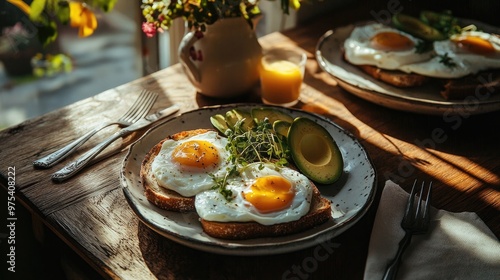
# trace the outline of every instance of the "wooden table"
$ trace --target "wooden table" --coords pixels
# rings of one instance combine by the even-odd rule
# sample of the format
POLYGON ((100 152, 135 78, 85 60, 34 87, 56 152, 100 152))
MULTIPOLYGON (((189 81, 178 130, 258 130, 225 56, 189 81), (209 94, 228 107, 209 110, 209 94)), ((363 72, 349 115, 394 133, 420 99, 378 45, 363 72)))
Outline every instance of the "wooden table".
MULTIPOLYGON (((142 279, 158 278, 163 279, 249 279, 307 279, 362 279, 371 229, 381 191, 385 181, 391 179, 407 188, 415 178, 434 182, 433 206, 452 211, 475 211, 498 237, 500 233, 500 137, 496 128, 500 120, 500 112, 472 116, 462 115, 450 123, 439 116, 428 116, 387 109, 360 99, 338 87, 336 81, 318 67, 314 55, 315 46, 319 37, 328 29, 371 16, 348 9, 337 12, 299 28, 282 33, 274 33, 261 39, 263 47, 281 44, 303 48, 308 54, 305 85, 301 101, 296 107, 326 116, 350 132, 362 142, 373 162, 378 175, 378 189, 374 205, 357 224, 330 242, 335 245, 322 260, 311 261, 315 254, 314 247, 285 254, 255 257, 227 256, 198 251, 175 243, 154 232, 140 222, 126 201, 119 180, 119 173, 128 145, 138 138, 144 131, 135 134, 112 146, 99 162, 88 168, 78 176, 61 184, 53 184, 49 177, 62 163, 49 170, 34 170, 31 164, 33 160, 58 148, 100 121, 117 118, 133 101, 137 93, 144 88, 161 93, 155 110, 177 102, 185 112, 206 105, 240 102, 259 102, 258 93, 253 93, 236 100, 213 100, 197 94, 188 82, 179 64, 55 111, 0 132, 1 183, 6 189, 12 178, 8 168, 15 167, 16 203, 21 203, 105 278, 142 279), (433 141, 436 131, 441 131, 447 138, 443 141, 433 141)), ((102 133, 80 148, 80 154, 103 139, 107 133, 102 133)))

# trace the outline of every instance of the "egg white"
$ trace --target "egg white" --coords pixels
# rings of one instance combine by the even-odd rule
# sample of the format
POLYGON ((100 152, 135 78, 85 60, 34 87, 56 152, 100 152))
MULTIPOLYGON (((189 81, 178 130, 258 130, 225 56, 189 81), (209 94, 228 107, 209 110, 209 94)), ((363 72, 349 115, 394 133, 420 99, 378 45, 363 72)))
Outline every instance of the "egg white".
POLYGON ((209 221, 228 222, 248 222, 253 221, 265 225, 269 225, 294 221, 305 215, 309 210, 311 202, 312 192, 312 185, 308 178, 299 172, 288 168, 282 168, 278 169, 273 165, 265 164, 263 169, 259 168, 260 163, 251 163, 242 170, 239 177, 228 180, 227 189, 231 190, 234 196, 231 201, 226 200, 217 190, 210 190, 197 194, 195 200, 195 207, 198 214, 202 218, 209 221), (261 213, 250 203, 244 199, 243 193, 250 188, 252 184, 257 178, 271 175, 275 175, 284 177, 290 181, 295 192, 295 195, 291 204, 288 208, 279 211, 268 213, 261 213))
POLYGON ((230 154, 225 149, 227 142, 227 138, 221 137, 215 130, 201 134, 195 135, 191 137, 176 141, 171 139, 165 141, 159 153, 155 158, 152 164, 152 171, 159 185, 168 189, 175 191, 180 194, 187 197, 193 196, 202 191, 210 189, 215 183, 210 174, 221 178, 225 173, 228 166, 227 160, 230 154), (215 146, 219 154, 219 164, 216 168, 207 170, 198 168, 181 166, 177 163, 172 161, 172 153, 177 146, 187 141, 202 140, 208 141, 215 146))
POLYGON ((435 52, 435 57, 428 61, 420 63, 405 65, 399 69, 408 73, 415 73, 427 76, 441 78, 459 78, 471 74, 475 74, 482 70, 500 68, 500 38, 487 33, 476 31, 470 31, 452 36, 449 40, 437 41, 432 44, 435 52), (452 40, 461 36, 477 36, 489 41, 495 49, 495 54, 491 55, 483 55, 465 51, 457 46, 452 40), (445 54, 455 66, 449 67, 440 61, 445 54))
POLYGON ((346 60, 355 65, 372 65, 383 69, 394 70, 398 69, 404 65, 425 61, 432 58, 432 52, 421 53, 417 53, 415 47, 412 49, 401 51, 389 51, 379 50, 372 47, 370 41, 372 37, 381 32, 391 32, 398 33, 405 36, 413 42, 415 46, 421 41, 411 35, 396 29, 377 23, 361 26, 355 27, 348 38, 345 40, 344 45, 345 56, 346 60))

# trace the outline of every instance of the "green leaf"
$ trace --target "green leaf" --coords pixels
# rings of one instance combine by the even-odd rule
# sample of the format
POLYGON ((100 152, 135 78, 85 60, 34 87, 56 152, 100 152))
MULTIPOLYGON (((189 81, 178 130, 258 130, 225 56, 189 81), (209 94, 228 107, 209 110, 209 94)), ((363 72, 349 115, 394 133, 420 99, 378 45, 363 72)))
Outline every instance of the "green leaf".
POLYGON ((107 12, 111 11, 114 7, 117 1, 118 0, 98 0, 97 3, 100 8, 105 12, 107 12))
POLYGON ((30 18, 32 21, 39 22, 41 21, 42 14, 45 8, 47 0, 35 0, 31 3, 30 8, 31 6, 30 18))
POLYGON ((67 25, 70 21, 70 12, 69 3, 65 1, 61 1, 63 2, 60 2, 56 11, 56 15, 58 19, 62 24, 67 25))

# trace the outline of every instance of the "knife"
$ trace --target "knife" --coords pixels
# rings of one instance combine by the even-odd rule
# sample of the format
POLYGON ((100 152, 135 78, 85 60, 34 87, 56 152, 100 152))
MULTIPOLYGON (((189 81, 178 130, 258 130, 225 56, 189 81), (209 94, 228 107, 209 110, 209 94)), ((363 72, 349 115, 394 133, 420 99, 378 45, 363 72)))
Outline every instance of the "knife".
POLYGON ((52 175, 52 180, 56 182, 61 182, 71 177, 77 173, 83 168, 96 156, 106 148, 106 147, 119 138, 121 138, 130 134, 135 131, 143 128, 176 112, 180 109, 178 105, 174 104, 174 105, 148 116, 127 127, 120 130, 87 152, 76 160, 67 165, 63 168, 52 175))

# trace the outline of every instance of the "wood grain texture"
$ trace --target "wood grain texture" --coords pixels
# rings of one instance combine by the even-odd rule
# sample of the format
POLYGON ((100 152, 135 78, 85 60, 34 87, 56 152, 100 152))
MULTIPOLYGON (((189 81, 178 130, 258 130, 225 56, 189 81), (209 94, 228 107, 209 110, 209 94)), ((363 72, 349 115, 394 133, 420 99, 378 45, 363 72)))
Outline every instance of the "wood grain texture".
MULTIPOLYGON (((32 160, 49 153, 91 128, 97 122, 117 118, 130 106, 141 89, 145 88, 161 94, 153 111, 177 102, 185 112, 203 106, 243 102, 260 102, 258 89, 232 100, 219 100, 198 95, 185 76, 180 65, 176 65, 53 112, 0 132, 0 183, 6 187, 7 166, 16 166, 17 197, 51 229, 106 278, 125 279, 259 279, 279 278, 292 279, 362 279, 371 229, 381 191, 385 181, 391 179, 408 190, 415 178, 434 182, 433 206, 452 211, 476 211, 498 238, 500 235, 500 165, 497 126, 500 121, 500 112, 471 116, 466 114, 447 119, 442 116, 426 116, 387 109, 357 98, 339 87, 334 79, 320 69, 314 58, 315 47, 319 37, 329 29, 355 21, 370 18, 369 10, 347 9, 335 12, 299 28, 266 36, 260 40, 264 48, 279 45, 301 48, 308 53, 305 80, 301 100, 295 107, 327 117, 357 137, 366 149, 376 168, 379 188, 375 202, 365 217, 340 236, 313 247, 286 254, 255 257, 237 257, 217 255, 190 249, 162 237, 141 223, 131 210, 123 195, 119 180, 119 172, 127 145, 137 139, 144 131, 132 135, 107 150, 108 156, 88 168, 76 177, 61 184, 55 184, 50 181, 50 174, 64 165, 65 161, 48 170, 35 170, 31 165, 32 160)), ((114 127, 97 135, 81 148, 75 158, 118 128, 114 127)))
POLYGON ((129 278, 144 279, 152 277, 144 261, 139 247, 137 231, 139 222, 134 213, 130 211, 127 203, 123 198, 123 193, 120 187, 116 189, 94 196, 80 203, 76 203, 49 216, 48 220, 52 221, 54 226, 57 230, 65 232, 65 238, 79 242, 71 242, 77 251, 86 252, 81 256, 85 258, 106 276, 123 279, 129 278))

